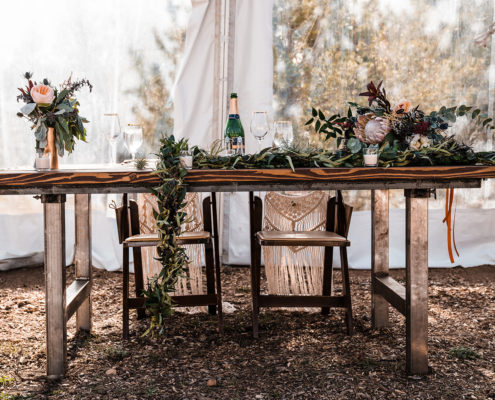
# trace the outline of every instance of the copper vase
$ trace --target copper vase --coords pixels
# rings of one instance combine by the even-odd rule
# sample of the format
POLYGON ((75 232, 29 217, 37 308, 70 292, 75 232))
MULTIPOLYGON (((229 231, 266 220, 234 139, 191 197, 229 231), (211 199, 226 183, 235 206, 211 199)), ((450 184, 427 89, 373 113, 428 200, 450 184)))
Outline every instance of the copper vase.
POLYGON ((47 144, 44 150, 44 155, 50 154, 50 169, 57 169, 59 168, 58 163, 58 154, 56 144, 56 136, 54 128, 49 127, 51 128, 48 128, 47 137, 47 144))

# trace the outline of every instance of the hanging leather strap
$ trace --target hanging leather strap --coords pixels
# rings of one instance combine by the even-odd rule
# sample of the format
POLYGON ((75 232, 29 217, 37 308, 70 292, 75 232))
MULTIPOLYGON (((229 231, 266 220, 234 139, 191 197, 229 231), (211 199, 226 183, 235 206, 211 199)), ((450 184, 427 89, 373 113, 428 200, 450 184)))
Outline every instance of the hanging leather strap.
POLYGON ((455 239, 455 206, 454 209, 454 216, 452 221, 452 208, 454 197, 454 190, 455 189, 451 188, 446 189, 445 213, 445 217, 442 222, 447 224, 447 241, 449 257, 452 264, 454 261, 453 248, 459 258, 459 253, 456 246, 455 239))

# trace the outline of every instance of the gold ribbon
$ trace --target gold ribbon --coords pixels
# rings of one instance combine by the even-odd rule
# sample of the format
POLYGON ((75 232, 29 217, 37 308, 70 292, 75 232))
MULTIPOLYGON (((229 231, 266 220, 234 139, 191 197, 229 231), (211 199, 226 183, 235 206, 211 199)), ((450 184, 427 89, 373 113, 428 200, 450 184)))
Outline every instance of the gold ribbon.
POLYGON ((451 188, 446 189, 445 213, 445 217, 442 222, 447 224, 447 241, 449 257, 452 264, 454 261, 453 248, 459 258, 459 253, 456 246, 455 239, 455 206, 454 209, 454 217, 452 221, 452 208, 454 196, 454 190, 455 189, 451 188))

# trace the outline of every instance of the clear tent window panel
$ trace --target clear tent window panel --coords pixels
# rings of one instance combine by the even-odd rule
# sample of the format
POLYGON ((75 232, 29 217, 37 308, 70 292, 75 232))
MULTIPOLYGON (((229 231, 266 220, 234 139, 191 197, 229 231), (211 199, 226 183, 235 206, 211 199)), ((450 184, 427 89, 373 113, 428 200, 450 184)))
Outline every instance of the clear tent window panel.
MULTIPOLYGON (((23 104, 16 102, 19 87, 26 85, 23 75, 26 71, 35 73, 33 79, 39 82, 46 78, 54 85, 59 85, 71 75, 73 79, 86 78, 93 84, 92 94, 85 88, 76 94, 80 104, 80 113, 90 121, 87 125, 88 143, 77 142, 73 153, 60 159, 60 164, 110 163, 110 147, 103 132, 105 113, 119 113, 122 124, 138 123, 143 125, 145 142, 138 153, 142 156, 155 153, 158 135, 172 132, 172 105, 168 97, 174 82, 176 67, 181 57, 185 41, 185 31, 191 6, 190 1, 176 0, 100 0, 96 1, 54 0, 47 2, 25 0, 3 2, 0 17, 0 48, 3 52, 0 67, 0 168, 12 168, 33 167, 36 153, 34 135, 27 120, 18 118, 16 114, 23 104)), ((9 246, 5 241, 0 253, 0 258, 12 258, 42 251, 42 240, 34 240, 42 232, 41 203, 30 196, 0 196, 0 219, 5 237, 12 240, 9 246), (27 243, 22 237, 34 238, 33 243, 27 243), (24 242, 26 246, 15 246, 24 242)), ((107 195, 93 196, 93 208, 111 216, 114 210, 108 210, 107 195)), ((121 138, 118 144, 119 161, 130 157, 121 138)), ((73 201, 67 203, 70 208, 73 201)))
MULTIPOLYGON (((143 123, 146 146, 142 148, 142 156, 151 151, 156 143, 155 137, 164 132, 172 132, 172 106, 169 99, 177 64, 181 56, 190 3, 178 0, 145 0, 137 2, 132 0, 69 1, 55 0, 50 2, 50 12, 46 13, 47 4, 33 0, 20 2, 9 2, 4 5, 0 17, 0 40, 3 56, 0 68, 0 167, 28 165, 32 163, 34 151, 34 138, 28 122, 17 117, 16 113, 22 104, 16 102, 17 88, 24 85, 23 73, 29 71, 34 73, 33 79, 40 81, 47 77, 54 85, 60 84, 72 74, 72 78, 88 78, 94 86, 93 93, 83 90, 77 94, 81 104, 80 113, 91 121, 86 127, 88 134, 88 144, 77 143, 74 154, 64 159, 64 163, 109 162, 109 146, 101 130, 105 112, 119 112, 123 124, 130 123, 143 123)), ((121 158, 128 157, 124 147, 120 143, 121 158)))
MULTIPOLYGON (((309 118, 312 105, 329 113, 346 112, 348 100, 365 104, 366 99, 357 97, 371 79, 378 83, 382 79, 392 104, 407 99, 427 112, 455 105, 474 105, 489 113, 493 113, 495 82, 495 46, 490 32, 494 18, 494 0, 440 0, 436 1, 416 0, 393 1, 389 0, 354 1, 334 0, 275 0, 273 17, 274 45, 274 110, 276 119, 290 119, 296 123, 299 134, 306 131, 304 124, 309 118)), ((492 134, 476 128, 470 120, 464 117, 459 119, 451 131, 457 134, 461 140, 479 150, 492 149, 492 134)), ((492 189, 488 187, 470 196, 460 194, 465 205, 469 204, 489 206, 488 201, 492 189)), ((312 142, 322 145, 322 139, 311 133, 312 142)))

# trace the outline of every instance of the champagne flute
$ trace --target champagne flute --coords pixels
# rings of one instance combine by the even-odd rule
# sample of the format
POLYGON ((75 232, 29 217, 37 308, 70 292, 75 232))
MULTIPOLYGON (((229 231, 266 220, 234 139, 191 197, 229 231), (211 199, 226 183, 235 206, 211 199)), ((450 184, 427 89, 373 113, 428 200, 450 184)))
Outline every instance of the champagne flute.
POLYGON ((290 147, 292 144, 294 135, 293 134, 293 127, 291 121, 276 121, 274 124, 274 142, 275 146, 280 147, 290 147))
POLYGON ((132 160, 135 160, 135 156, 137 151, 141 145, 143 141, 143 131, 141 125, 132 124, 128 124, 128 126, 124 132, 124 141, 127 149, 131 154, 132 160))
POLYGON ((105 113, 103 126, 105 138, 108 140, 110 147, 110 156, 111 164, 116 164, 116 156, 117 158, 116 149, 117 143, 119 138, 121 134, 121 128, 120 121, 118 113, 105 113))
POLYGON ((261 144, 263 140, 267 134, 269 130, 269 126, 267 112, 263 111, 254 111, 252 117, 250 127, 251 132, 258 141, 259 145, 259 151, 261 151, 261 144))

